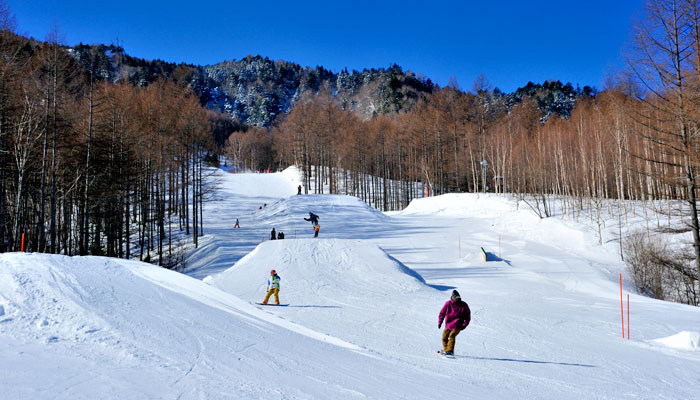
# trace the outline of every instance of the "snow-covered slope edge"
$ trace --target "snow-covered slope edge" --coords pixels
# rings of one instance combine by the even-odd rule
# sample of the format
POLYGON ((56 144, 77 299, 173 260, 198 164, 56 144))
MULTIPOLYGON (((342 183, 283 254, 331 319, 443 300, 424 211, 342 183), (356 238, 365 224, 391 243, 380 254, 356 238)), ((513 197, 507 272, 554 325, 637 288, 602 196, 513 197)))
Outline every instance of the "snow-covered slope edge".
POLYGON ((387 371, 381 379, 398 379, 391 366, 351 344, 300 326, 249 304, 192 278, 146 264, 105 258, 8 253, 0 255, 0 301, 5 312, 0 318, 0 358, 6 366, 0 384, 5 398, 103 398, 115 397, 126 398, 266 398, 279 396, 280 387, 293 398, 345 397, 350 389, 391 397, 391 393, 361 371, 367 366, 376 371, 387 371), (329 371, 327 357, 339 357, 344 362, 329 371), (333 383, 319 386, 318 381, 333 383))
POLYGON ((263 243, 228 270, 207 279, 208 283, 236 296, 251 301, 261 301, 265 295, 267 278, 272 268, 282 277, 280 295, 282 303, 291 303, 284 311, 285 317, 305 326, 339 337, 375 352, 380 352, 388 356, 394 352, 401 353, 414 341, 428 347, 431 343, 422 335, 414 335, 413 325, 418 321, 435 320, 435 311, 425 307, 438 306, 444 301, 442 293, 426 284, 421 276, 384 252, 381 248, 371 242, 352 239, 299 239, 270 241, 263 243), (384 344, 387 337, 404 337, 388 348, 384 344), (375 335, 367 335, 368 331, 375 331, 375 335))

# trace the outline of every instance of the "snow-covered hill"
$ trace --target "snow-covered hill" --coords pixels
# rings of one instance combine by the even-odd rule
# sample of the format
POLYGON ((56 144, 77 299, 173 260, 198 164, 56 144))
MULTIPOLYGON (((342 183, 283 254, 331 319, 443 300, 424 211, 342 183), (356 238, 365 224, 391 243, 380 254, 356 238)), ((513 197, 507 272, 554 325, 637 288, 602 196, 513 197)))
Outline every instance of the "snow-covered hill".
POLYGON ((697 375, 700 370, 700 308, 652 300, 635 294, 625 277, 624 294, 630 293, 630 340, 621 338, 619 273, 626 274, 614 244, 599 246, 594 230, 564 218, 541 220, 508 198, 490 195, 460 194, 417 200, 403 212, 382 214, 347 196, 296 195, 297 179, 288 171, 277 174, 218 174, 220 200, 205 205, 205 237, 189 257, 187 275, 136 262, 104 258, 10 253, 0 255, 0 395, 7 399, 158 398, 235 398, 270 399, 383 398, 432 399, 441 397, 490 398, 647 398, 688 399, 697 397, 697 375), (456 360, 445 360, 435 354, 441 343, 436 314, 456 287, 473 310, 472 324, 457 337, 456 360), (282 277, 281 299, 288 307, 257 306, 264 296, 266 278, 274 267, 282 277), (303 219, 311 211, 321 216, 321 237, 312 240, 311 224, 303 219), (271 227, 286 232, 286 240, 268 241, 271 227), (489 253, 489 261, 481 260, 481 246, 489 253), (237 217, 242 228, 232 228, 237 217))

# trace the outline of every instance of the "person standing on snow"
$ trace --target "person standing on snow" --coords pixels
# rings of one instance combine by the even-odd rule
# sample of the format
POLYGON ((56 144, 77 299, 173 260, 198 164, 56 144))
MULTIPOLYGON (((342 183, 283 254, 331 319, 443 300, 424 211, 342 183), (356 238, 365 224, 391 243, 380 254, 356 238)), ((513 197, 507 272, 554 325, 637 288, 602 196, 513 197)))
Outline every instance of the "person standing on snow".
POLYGON ((304 218, 304 220, 309 221, 311 222, 314 227, 316 227, 317 224, 318 226, 318 222, 319 216, 311 212, 309 212, 309 218, 304 218))
POLYGON ((235 223, 234 228, 240 228, 239 221, 239 219, 237 218, 235 223))
POLYGON ((453 290, 451 299, 446 302, 439 313, 439 318, 438 329, 442 326, 443 320, 445 323, 445 328, 442 335, 443 350, 439 353, 446 355, 453 355, 454 351, 456 336, 469 325, 471 318, 471 313, 468 304, 461 300, 460 294, 457 290, 453 290))
POLYGON ((298 189, 297 195, 301 195, 302 193, 301 194, 302 190, 302 186, 300 185, 299 184, 298 189))
POLYGON ((271 240, 276 240, 277 238, 275 228, 273 227, 271 231, 271 240))
POLYGON ((275 300, 275 304, 279 306, 279 296, 280 282, 281 278, 277 274, 274 269, 270 271, 270 277, 267 282, 268 286, 267 287, 268 291, 262 303, 263 304, 267 304, 268 300, 269 300, 270 296, 274 294, 275 300))

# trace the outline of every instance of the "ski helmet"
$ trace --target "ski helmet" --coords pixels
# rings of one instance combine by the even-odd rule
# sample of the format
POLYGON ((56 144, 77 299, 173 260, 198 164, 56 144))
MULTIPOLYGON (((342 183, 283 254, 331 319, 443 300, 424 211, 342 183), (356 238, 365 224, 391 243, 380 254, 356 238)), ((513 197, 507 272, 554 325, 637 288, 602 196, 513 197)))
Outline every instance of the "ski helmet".
POLYGON ((458 291, 457 290, 453 290, 451 297, 454 299, 461 299, 461 297, 458 291))
POLYGON ((276 274, 276 270, 273 269, 270 271, 271 275, 275 275, 276 274))

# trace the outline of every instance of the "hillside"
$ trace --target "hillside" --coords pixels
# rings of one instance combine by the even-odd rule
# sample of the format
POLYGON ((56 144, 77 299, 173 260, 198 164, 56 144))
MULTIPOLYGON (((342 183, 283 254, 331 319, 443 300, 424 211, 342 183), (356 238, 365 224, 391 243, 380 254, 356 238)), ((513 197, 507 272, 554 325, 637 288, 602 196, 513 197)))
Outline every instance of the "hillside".
POLYGON ((600 246, 592 229, 561 217, 542 220, 510 199, 491 195, 463 194, 421 199, 402 212, 380 214, 348 196, 295 195, 292 171, 273 174, 230 174, 218 171, 218 199, 204 208, 207 227, 201 248, 190 253, 188 275, 137 262, 95 257, 72 257, 15 253, 0 254, 0 365, 5 373, 0 381, 3 394, 16 399, 117 397, 124 398, 388 398, 433 399, 437 395, 482 398, 693 398, 700 355, 697 340, 700 308, 649 299, 635 294, 612 242, 600 246), (460 291, 473 312, 472 324, 457 338, 456 359, 446 361, 435 354, 441 340, 436 315, 454 288, 460 291), (282 275, 281 298, 289 307, 257 307, 265 292, 265 282, 272 267, 282 275), (630 340, 620 338, 620 273, 625 274, 623 291, 630 294, 630 340), (321 237, 312 240, 310 226, 303 218, 309 209, 321 216, 321 237), (285 240, 267 241, 272 225, 288 232, 285 240), (489 262, 480 259, 480 246, 492 254, 489 262), (237 217, 243 227, 232 228, 237 217))
MULTIPOLYGON (((230 60, 207 66, 177 64, 160 60, 146 60, 129 56, 121 46, 91 45, 81 44, 68 49, 86 69, 93 69, 97 78, 115 82, 126 81, 143 87, 162 77, 173 79, 191 87, 199 96, 202 104, 209 108, 229 115, 231 119, 247 125, 270 126, 276 119, 290 110, 296 101, 306 94, 327 90, 333 94, 343 109, 352 110, 364 119, 383 114, 393 114, 410 110, 422 96, 431 93, 439 88, 429 77, 420 76, 395 64, 385 68, 366 68, 361 71, 353 70, 330 71, 322 66, 310 67, 283 60, 274 61, 260 55, 249 55, 239 60, 230 60)), ((525 99, 532 99, 541 113, 541 118, 544 122, 553 115, 568 118, 578 99, 596 96, 596 90, 588 86, 580 88, 557 81, 549 81, 542 84, 529 83, 512 93, 505 93, 498 89, 479 94, 485 111, 510 110, 525 99)))

